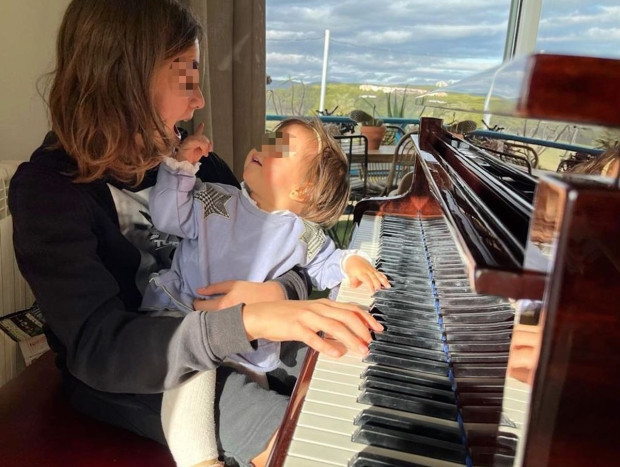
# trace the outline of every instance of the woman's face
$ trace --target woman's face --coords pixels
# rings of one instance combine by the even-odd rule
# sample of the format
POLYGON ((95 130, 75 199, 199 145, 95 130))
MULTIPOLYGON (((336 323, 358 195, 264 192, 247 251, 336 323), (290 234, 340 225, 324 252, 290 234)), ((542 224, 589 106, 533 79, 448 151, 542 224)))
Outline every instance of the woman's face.
POLYGON ((197 40, 192 46, 179 54, 167 60, 155 70, 153 85, 153 95, 155 106, 170 135, 174 135, 174 127, 177 122, 191 119, 195 110, 204 107, 205 103, 199 84, 199 62, 200 52, 197 40))

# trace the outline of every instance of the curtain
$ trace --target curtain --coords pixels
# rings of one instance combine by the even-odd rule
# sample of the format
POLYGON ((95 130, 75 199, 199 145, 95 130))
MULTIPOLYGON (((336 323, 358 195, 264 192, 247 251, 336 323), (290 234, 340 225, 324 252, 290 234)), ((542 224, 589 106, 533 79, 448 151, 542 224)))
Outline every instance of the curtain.
POLYGON ((258 147, 265 129, 265 0, 184 0, 201 22, 205 30, 205 39, 202 45, 203 74, 201 83, 206 103, 205 108, 196 112, 193 123, 188 130, 201 121, 205 123, 207 134, 214 142, 214 151, 228 163, 237 177, 241 179, 246 154, 253 147, 258 147))

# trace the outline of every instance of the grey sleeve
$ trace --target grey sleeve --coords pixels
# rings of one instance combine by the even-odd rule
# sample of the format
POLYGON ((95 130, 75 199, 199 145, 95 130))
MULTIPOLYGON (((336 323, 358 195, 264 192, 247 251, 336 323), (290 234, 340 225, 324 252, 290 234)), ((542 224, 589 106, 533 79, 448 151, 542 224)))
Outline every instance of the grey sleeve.
POLYGON ((296 267, 274 280, 280 284, 284 290, 286 298, 292 300, 307 300, 312 289, 312 284, 308 275, 304 269, 299 267, 296 267))

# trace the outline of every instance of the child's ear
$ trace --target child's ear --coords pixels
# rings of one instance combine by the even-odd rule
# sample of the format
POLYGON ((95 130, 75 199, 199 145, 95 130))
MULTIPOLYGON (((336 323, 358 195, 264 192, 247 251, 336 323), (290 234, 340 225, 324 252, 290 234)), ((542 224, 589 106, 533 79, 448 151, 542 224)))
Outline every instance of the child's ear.
POLYGON ((307 201, 311 189, 311 185, 307 184, 293 188, 289 194, 289 198, 294 201, 302 203, 307 201))

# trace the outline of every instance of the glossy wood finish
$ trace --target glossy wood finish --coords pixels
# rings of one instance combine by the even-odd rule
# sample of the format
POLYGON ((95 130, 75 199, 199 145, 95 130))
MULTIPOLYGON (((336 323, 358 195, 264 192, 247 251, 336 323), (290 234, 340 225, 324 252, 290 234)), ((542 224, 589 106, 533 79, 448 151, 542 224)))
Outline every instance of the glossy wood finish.
POLYGON ((0 389, 0 465, 9 467, 34 466, 57 467, 174 467, 175 463, 166 447, 130 432, 95 420, 79 413, 71 407, 61 393, 61 376, 54 363, 54 353, 49 351, 31 364, 23 372, 0 389))
POLYGON ((309 349, 303 362, 301 371, 293 391, 293 395, 285 413, 281 427, 277 434, 267 465, 271 467, 277 467, 282 466, 285 460, 290 443, 292 439, 303 404, 318 357, 318 352, 312 349, 309 349))
POLYGON ((599 466, 618 465, 618 397, 620 385, 620 355, 617 349, 620 336, 620 191, 607 184, 576 177, 568 181, 549 176, 541 182, 537 211, 563 212, 550 247, 553 272, 546 292, 542 316, 543 340, 533 388, 530 420, 525 450, 524 465, 599 466))
POLYGON ((617 90, 620 82, 620 60, 600 58, 546 54, 536 54, 526 58, 526 71, 521 87, 520 97, 514 115, 522 117, 574 122, 614 127, 620 127, 620 95, 617 90))
MULTIPOLYGON (((486 172, 470 162, 471 154, 464 153, 459 147, 463 145, 469 147, 467 143, 443 129, 442 120, 434 118, 421 118, 419 145, 420 154, 430 154, 421 166, 429 180, 428 185, 438 201, 453 230, 468 269, 472 288, 478 292, 513 298, 541 299, 545 287, 546 273, 536 270, 528 270, 523 267, 531 206, 524 195, 505 183, 502 179, 514 179, 513 168, 497 161, 495 170, 500 169, 507 175, 503 177, 493 172, 486 172), (428 164, 431 156, 436 159, 436 163, 428 164)), ((523 174, 525 184, 530 178, 533 191, 536 181, 523 174)))

